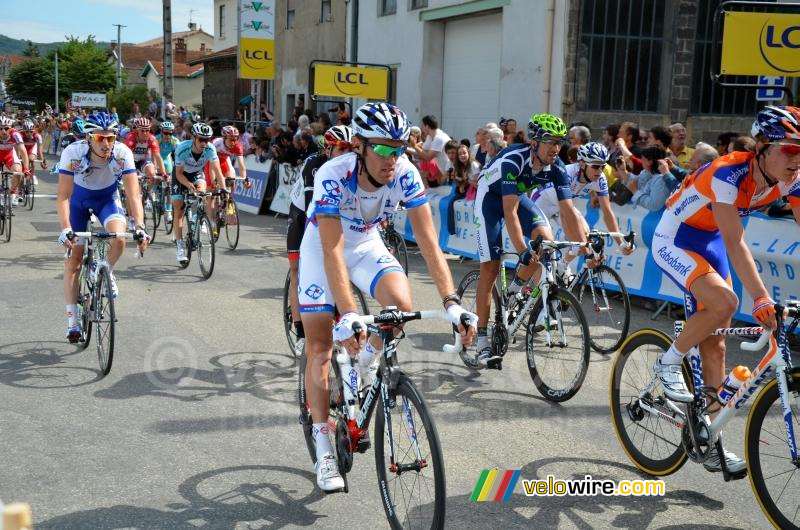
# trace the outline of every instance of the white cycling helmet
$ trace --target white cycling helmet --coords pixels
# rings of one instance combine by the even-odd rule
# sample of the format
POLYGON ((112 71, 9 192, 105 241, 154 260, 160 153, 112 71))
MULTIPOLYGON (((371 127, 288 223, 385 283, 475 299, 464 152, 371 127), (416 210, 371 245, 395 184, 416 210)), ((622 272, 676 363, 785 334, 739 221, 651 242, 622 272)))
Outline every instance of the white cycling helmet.
POLYGON ((596 142, 590 142, 579 147, 577 155, 578 159, 586 163, 605 163, 608 161, 609 155, 607 148, 603 145, 596 142))
POLYGON ((397 107, 389 103, 368 103, 360 107, 356 112, 352 121, 352 128, 355 134, 363 138, 374 138, 379 139, 407 141, 410 134, 410 124, 405 113, 397 107))
POLYGON ((213 135, 213 131, 210 126, 203 122, 198 122, 193 125, 191 129, 191 134, 196 137, 211 138, 213 135))

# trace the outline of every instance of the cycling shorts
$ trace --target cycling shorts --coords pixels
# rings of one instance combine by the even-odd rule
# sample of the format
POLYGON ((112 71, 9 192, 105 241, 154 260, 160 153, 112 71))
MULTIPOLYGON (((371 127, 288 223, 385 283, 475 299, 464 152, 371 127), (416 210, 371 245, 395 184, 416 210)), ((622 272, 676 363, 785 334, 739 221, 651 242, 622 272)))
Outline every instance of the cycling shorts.
POLYGON ((693 281, 706 274, 716 273, 731 285, 731 275, 725 246, 720 231, 708 231, 695 228, 685 224, 677 224, 667 218, 670 213, 665 213, 655 230, 651 246, 651 253, 655 262, 664 273, 671 278, 684 293, 687 318, 697 310, 701 308, 690 291, 693 281))
POLYGON ((286 241, 288 258, 291 262, 299 260, 300 252, 300 247, 305 230, 306 222, 306 212, 291 203, 288 220, 287 237, 286 241))
MULTIPOLYGON (((69 203, 70 213, 69 217, 72 230, 76 232, 85 231, 90 217, 89 210, 91 209, 102 225, 107 228, 110 221, 115 220, 121 220, 124 224, 126 221, 125 210, 123 209, 118 190, 117 182, 107 188, 99 190, 91 190, 78 186, 74 187, 69 203)), ((83 244, 80 239, 77 244, 83 244)))
POLYGON ((21 164, 21 161, 15 149, 11 149, 7 150, 0 150, 0 162, 6 169, 11 170, 11 166, 15 164, 21 164))
MULTIPOLYGON (((325 258, 317 228, 313 225, 309 225, 300 245, 300 254, 298 280, 298 296, 301 312, 334 312, 335 301, 328 282, 324 265, 325 258)), ((401 265, 385 246, 377 230, 372 230, 370 235, 351 247, 347 246, 344 250, 344 258, 351 281, 363 292, 368 292, 373 298, 375 288, 379 280, 387 274, 394 272, 404 273, 401 265)))
POLYGON ((144 174, 148 165, 152 165, 154 164, 152 160, 148 159, 142 159, 144 160, 136 161, 134 162, 136 170, 141 173, 144 174))
MULTIPOLYGON (((171 199, 174 201, 184 201, 184 195, 190 191, 175 178, 172 181, 172 194, 171 199)), ((195 173, 184 173, 184 177, 195 186, 204 181, 203 175, 199 172, 195 173)))
MULTIPOLYGON (((481 263, 500 260, 503 247, 501 239, 502 235, 502 224, 504 219, 503 198, 488 190, 479 188, 475 202, 474 210, 479 259, 481 263)), ((548 220, 544 214, 527 195, 520 195, 517 214, 523 233, 526 237, 530 236, 533 229, 543 227, 550 227, 548 220)))
MULTIPOLYGON (((212 178, 210 168, 210 162, 206 162, 204 169, 204 176, 208 189, 216 189, 216 181, 212 178)), ((220 158, 220 168, 222 173, 224 177, 227 177, 231 169, 232 169, 229 163, 227 158, 220 158)))

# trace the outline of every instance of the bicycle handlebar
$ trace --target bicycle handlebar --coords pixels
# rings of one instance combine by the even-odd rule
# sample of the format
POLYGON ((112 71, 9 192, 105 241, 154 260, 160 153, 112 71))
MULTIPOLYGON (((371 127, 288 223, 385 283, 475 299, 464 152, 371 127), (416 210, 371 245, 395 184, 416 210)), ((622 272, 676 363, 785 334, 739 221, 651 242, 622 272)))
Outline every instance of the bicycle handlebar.
MULTIPOLYGON (((800 318, 800 302, 794 301, 788 301, 786 305, 778 304, 774 305, 776 312, 781 314, 785 320, 785 318, 800 318)), ((764 348, 773 334, 773 330, 768 329, 764 329, 756 342, 745 342, 741 343, 741 349, 748 351, 757 351, 764 348)))
POLYGON ((744 350, 749 351, 757 351, 763 349, 769 340, 772 334, 772 330, 766 329, 768 330, 764 330, 759 338, 756 342, 742 342, 740 347, 744 350))
MULTIPOLYGON (((378 315, 360 315, 355 319, 364 325, 375 324, 382 325, 397 325, 415 320, 440 319, 450 322, 450 318, 445 310, 425 310, 413 312, 405 312, 394 309, 391 310, 384 310, 378 315)), ((442 349, 443 352, 450 353, 461 351, 462 348, 461 337, 459 333, 455 333, 455 339, 453 344, 445 344, 442 349)))

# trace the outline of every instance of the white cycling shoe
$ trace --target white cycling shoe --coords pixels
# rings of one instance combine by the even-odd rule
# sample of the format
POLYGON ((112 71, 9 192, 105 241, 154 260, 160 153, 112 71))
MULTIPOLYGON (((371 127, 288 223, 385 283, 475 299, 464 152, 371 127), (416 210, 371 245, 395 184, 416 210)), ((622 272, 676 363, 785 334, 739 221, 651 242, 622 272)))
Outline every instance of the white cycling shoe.
POLYGON ((329 493, 339 491, 344 489, 344 481, 339 472, 337 461, 333 453, 329 452, 318 458, 315 465, 316 481, 318 487, 324 492, 329 493))
MULTIPOLYGON (((745 460, 738 457, 730 451, 724 450, 724 454, 726 466, 729 473, 738 474, 745 470, 747 466, 745 460)), ((711 472, 718 472, 722 471, 721 463, 716 446, 712 447, 708 457, 703 464, 705 469, 711 472)))
POLYGON ((689 403, 694 400, 694 396, 689 390, 684 379, 681 364, 662 364, 660 358, 656 360, 653 368, 655 375, 659 378, 665 394, 670 400, 685 403, 689 403))

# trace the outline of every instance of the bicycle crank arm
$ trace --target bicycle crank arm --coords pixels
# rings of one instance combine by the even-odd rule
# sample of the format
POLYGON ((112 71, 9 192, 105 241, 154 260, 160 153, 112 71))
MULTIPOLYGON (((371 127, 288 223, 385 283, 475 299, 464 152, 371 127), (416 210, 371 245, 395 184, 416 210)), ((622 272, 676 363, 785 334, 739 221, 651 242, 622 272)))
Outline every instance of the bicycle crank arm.
POLYGON ((670 414, 647 403, 643 400, 639 400, 639 407, 651 414, 660 417, 677 428, 682 430, 684 423, 682 420, 684 419, 682 413, 679 421, 676 414, 670 414))

